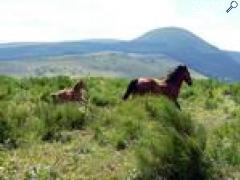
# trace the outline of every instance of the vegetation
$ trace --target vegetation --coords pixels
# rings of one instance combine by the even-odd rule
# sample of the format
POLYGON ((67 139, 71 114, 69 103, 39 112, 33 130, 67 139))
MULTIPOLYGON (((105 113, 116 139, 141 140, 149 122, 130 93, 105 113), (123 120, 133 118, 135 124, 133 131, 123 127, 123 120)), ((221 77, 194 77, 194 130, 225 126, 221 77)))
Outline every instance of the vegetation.
POLYGON ((240 97, 239 84, 229 84, 211 80, 195 80, 192 87, 183 86, 179 100, 183 110, 180 111, 164 97, 150 96, 137 97, 126 102, 122 101, 121 97, 127 86, 129 80, 113 78, 89 77, 84 78, 87 85, 88 101, 85 105, 78 103, 54 104, 49 94, 55 91, 72 85, 77 80, 65 76, 33 78, 23 78, 19 79, 5 76, 0 76, 0 179, 230 179, 240 179, 240 128, 240 110, 238 106, 240 97))
POLYGON ((148 75, 153 75, 157 76, 166 70, 165 68, 174 63, 186 64, 205 76, 234 81, 239 80, 240 75, 239 52, 233 52, 223 51, 207 42, 186 29, 175 27, 164 27, 166 28, 155 29, 145 33, 141 36, 128 41, 99 39, 82 41, 66 42, 32 43, 12 43, 0 44, 0 73, 4 74, 51 75, 61 74, 70 75, 84 75, 89 72, 96 74, 129 76, 148 75))
MULTIPOLYGON (((4 74, 21 76, 25 75, 38 76, 46 76, 67 75, 71 76, 82 75, 88 75, 90 71, 92 75, 117 76, 129 77, 144 76, 163 76, 169 68, 173 68, 181 63, 174 59, 164 55, 143 55, 130 53, 112 52, 100 52, 91 54, 79 55, 80 54, 58 56, 37 58, 18 60, 0 60, 0 74, 4 74)), ((192 70, 191 70, 193 77, 201 78, 206 77, 192 70)))

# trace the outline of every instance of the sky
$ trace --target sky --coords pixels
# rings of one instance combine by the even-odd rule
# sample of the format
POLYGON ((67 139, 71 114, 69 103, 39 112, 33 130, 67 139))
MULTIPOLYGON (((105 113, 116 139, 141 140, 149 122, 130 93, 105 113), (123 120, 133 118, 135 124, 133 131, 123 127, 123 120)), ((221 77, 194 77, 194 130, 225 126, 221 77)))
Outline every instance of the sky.
POLYGON ((158 28, 173 26, 184 28, 192 32, 212 44, 222 49, 240 51, 240 0, 239 0, 239 6, 228 13, 226 11, 230 5, 231 0, 20 0, 0 0, 0 42, 30 42, 80 40, 87 39, 96 39, 100 38, 130 40, 135 38, 150 30, 158 28))

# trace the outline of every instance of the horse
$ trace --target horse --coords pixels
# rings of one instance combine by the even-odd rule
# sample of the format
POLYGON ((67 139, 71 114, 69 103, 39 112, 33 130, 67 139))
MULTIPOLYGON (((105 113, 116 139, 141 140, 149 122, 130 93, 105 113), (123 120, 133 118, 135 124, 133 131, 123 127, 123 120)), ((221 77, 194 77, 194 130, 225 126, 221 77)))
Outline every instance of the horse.
POLYGON ((166 78, 157 79, 157 78, 146 77, 142 77, 131 80, 125 93, 123 97, 122 98, 123 100, 127 100, 130 95, 130 94, 135 95, 137 94, 142 95, 147 93, 159 95, 164 95, 174 102, 176 106, 180 109, 181 109, 179 104, 177 100, 180 90, 181 86, 184 80, 190 87, 192 84, 192 79, 189 72, 187 67, 184 65, 178 65, 172 72, 168 74, 166 78))
POLYGON ((61 102, 59 103, 67 102, 71 101, 84 102, 86 101, 85 96, 85 85, 83 81, 81 80, 80 79, 73 87, 73 88, 66 89, 57 91, 57 92, 51 94, 52 97, 55 102, 61 102))

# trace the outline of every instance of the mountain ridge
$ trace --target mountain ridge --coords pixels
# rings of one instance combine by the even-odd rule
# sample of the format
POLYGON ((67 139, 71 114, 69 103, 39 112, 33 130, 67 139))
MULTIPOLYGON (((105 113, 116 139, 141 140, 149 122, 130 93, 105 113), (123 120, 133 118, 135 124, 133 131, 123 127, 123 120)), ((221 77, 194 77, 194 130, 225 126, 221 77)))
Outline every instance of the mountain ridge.
POLYGON ((79 55, 107 51, 114 51, 126 53, 133 53, 147 55, 153 55, 164 54, 185 64, 203 74, 220 79, 233 80, 240 80, 240 64, 234 60, 233 56, 226 52, 212 45, 191 32, 182 28, 172 27, 167 27, 150 31, 135 39, 127 41, 108 39, 97 39, 78 41, 72 41, 44 43, 28 43, 26 42, 21 45, 21 43, 15 44, 0 44, 0 60, 11 60, 32 59, 68 55, 79 55))

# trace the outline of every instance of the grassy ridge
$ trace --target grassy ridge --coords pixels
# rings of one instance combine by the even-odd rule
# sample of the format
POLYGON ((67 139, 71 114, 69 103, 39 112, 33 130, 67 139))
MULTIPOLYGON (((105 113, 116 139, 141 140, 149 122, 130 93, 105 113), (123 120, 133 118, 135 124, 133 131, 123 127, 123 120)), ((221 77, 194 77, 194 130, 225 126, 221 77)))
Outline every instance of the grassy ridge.
MULTIPOLYGON (((167 56, 163 55, 144 55, 127 53, 113 52, 100 52, 84 55, 68 55, 52 57, 45 57, 41 58, 20 60, 10 60, 0 61, 0 74, 22 76, 46 76, 67 75, 71 76, 88 75, 90 72, 93 77, 94 75, 107 76, 136 77, 139 76, 164 76, 167 72, 168 69, 173 68, 180 64, 180 62, 167 56)), ((191 73, 193 77, 200 78, 204 78, 206 77, 191 69, 191 73)))
POLYGON ((140 97, 124 102, 120 98, 128 83, 128 79, 106 78, 86 78, 89 99, 87 104, 71 103, 57 105, 52 102, 49 93, 73 84, 77 80, 62 76, 47 78, 29 78, 17 79, 4 76, 0 76, 0 141, 1 145, 0 156, 0 179, 29 179, 37 177, 41 179, 151 179, 159 178, 178 179, 239 178, 240 162, 240 139, 239 135, 240 129, 240 110, 238 106, 240 99, 239 91, 240 84, 226 84, 211 80, 200 80, 194 81, 194 87, 183 87, 180 98, 183 111, 179 112, 174 105, 163 97, 152 97, 148 96, 140 97))

